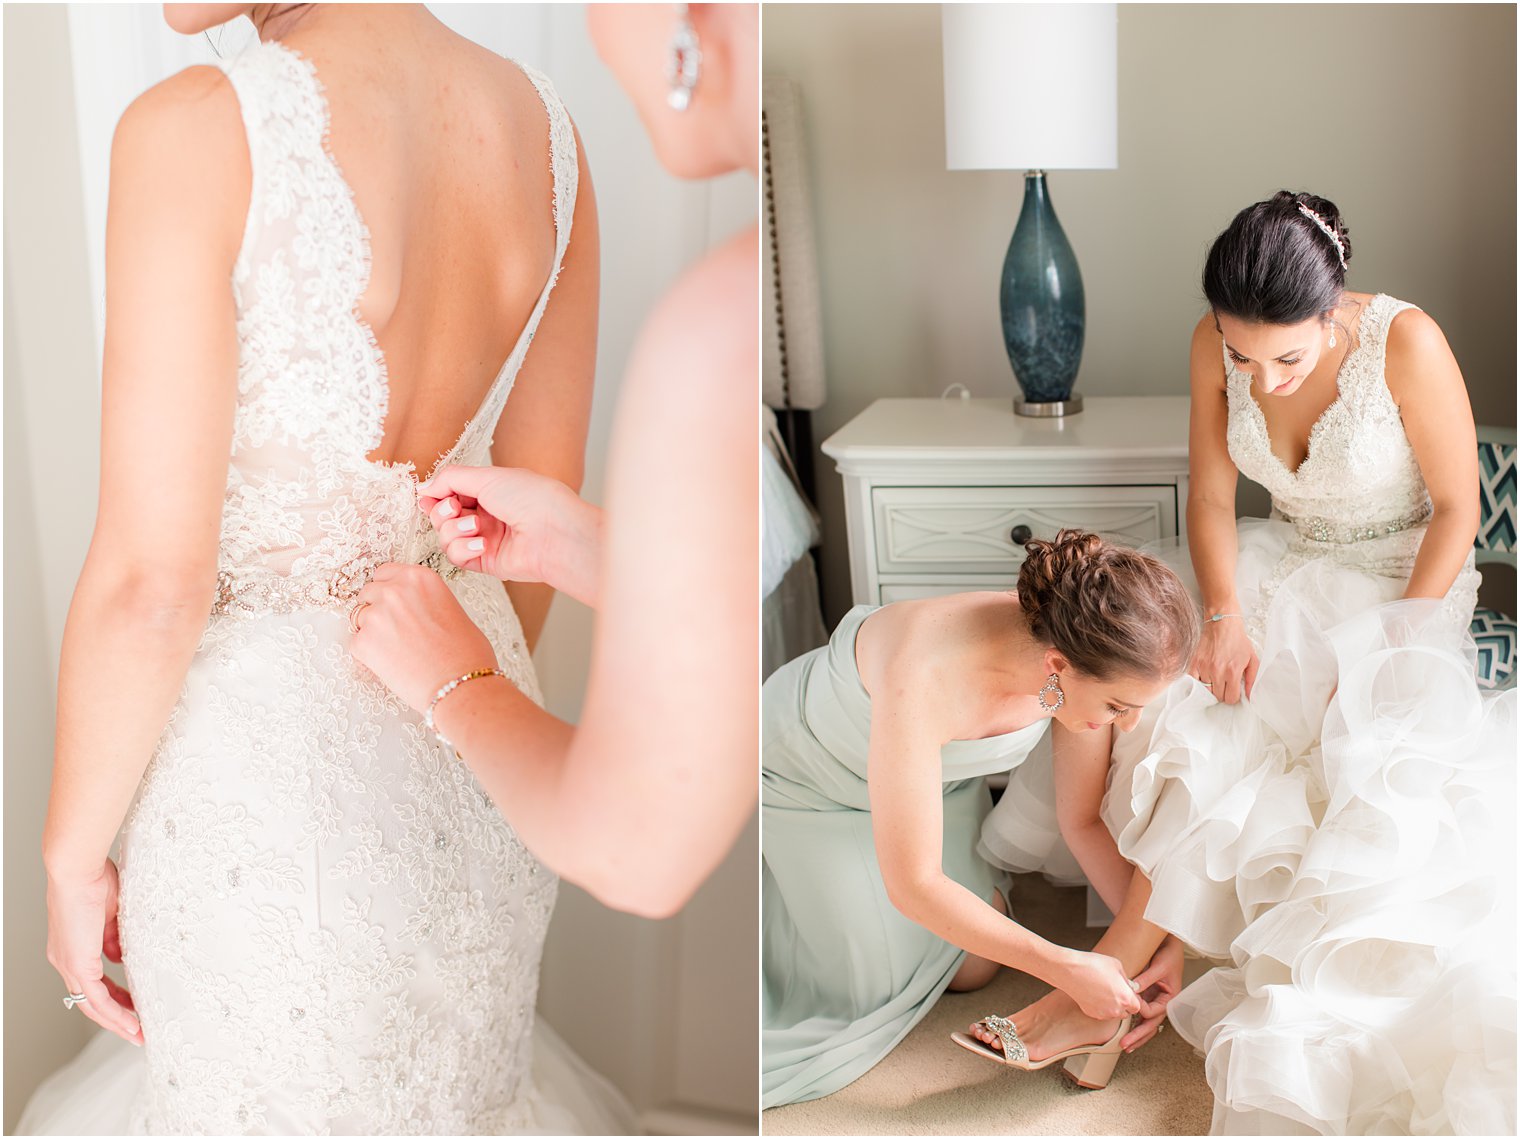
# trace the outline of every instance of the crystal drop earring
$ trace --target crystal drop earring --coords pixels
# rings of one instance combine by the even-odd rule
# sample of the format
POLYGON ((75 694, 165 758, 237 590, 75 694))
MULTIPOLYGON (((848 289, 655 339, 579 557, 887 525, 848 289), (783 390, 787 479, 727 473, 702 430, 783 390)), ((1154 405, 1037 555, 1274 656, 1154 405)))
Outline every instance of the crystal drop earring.
POLYGON ((669 47, 666 72, 670 85, 667 95, 667 103, 674 110, 684 112, 689 108, 700 73, 702 54, 699 39, 689 17, 688 4, 677 4, 677 22, 669 47))
POLYGON ((1059 673, 1052 673, 1037 694, 1037 700, 1042 710, 1051 713, 1058 711, 1064 704, 1065 697, 1059 683, 1059 673), (1054 693, 1054 703, 1047 703, 1045 697, 1047 692, 1054 693))

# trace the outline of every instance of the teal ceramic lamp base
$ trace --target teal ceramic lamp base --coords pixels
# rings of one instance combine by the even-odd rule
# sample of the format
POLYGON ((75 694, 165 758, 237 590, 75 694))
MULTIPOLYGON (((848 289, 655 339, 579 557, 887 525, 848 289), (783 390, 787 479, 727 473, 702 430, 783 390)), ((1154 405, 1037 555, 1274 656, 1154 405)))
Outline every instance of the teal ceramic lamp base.
POLYGON ((1013 401, 1016 414, 1035 417, 1057 417, 1081 412, 1082 400, 1073 391, 1083 348, 1085 329, 1085 294, 1075 256, 1050 204, 1042 170, 1026 173, 1024 203, 1005 258, 1000 296, 1005 346, 1022 394, 1013 401))

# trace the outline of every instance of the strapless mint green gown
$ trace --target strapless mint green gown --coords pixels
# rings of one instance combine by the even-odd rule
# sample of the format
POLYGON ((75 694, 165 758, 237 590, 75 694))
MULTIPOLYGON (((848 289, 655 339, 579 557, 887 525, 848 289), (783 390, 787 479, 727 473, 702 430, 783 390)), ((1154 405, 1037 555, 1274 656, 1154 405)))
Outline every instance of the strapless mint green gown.
MULTIPOLYGON (((763 1107, 771 1107, 832 1094, 865 1073, 895 1047, 944 992, 966 954, 900 914, 888 899, 876 857, 867 787, 867 758, 872 705, 857 671, 855 651, 857 632, 876 607, 858 606, 843 619, 828 644, 789 663, 770 677, 763 687, 762 799, 763 853, 763 1107)), ((1020 731, 979 740, 953 741, 943 748, 944 872, 980 897, 990 898, 1003 874, 975 853, 979 830, 992 802, 983 777, 1021 765, 1049 724, 1042 720, 1020 731)))

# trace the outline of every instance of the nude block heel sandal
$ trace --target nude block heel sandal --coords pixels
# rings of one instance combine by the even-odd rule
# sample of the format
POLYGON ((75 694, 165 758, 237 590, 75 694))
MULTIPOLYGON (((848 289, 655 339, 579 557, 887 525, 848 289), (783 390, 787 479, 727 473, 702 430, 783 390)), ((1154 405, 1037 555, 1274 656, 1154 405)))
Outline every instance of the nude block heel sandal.
POLYGON ((1122 1051, 1120 1043, 1132 1026, 1134 1017, 1124 1017, 1111 1038, 1104 1043, 1065 1050, 1037 1062, 1030 1062, 1026 1047, 1019 1038, 1014 1023, 1005 1017, 989 1016, 979 1022, 998 1036, 1003 1046, 1001 1051, 995 1050, 966 1033, 953 1033, 951 1038, 957 1045, 1002 1065, 1032 1071, 1063 1061, 1063 1074, 1078 1086, 1094 1090, 1106 1088, 1122 1051))
POLYGON ((1063 1065, 1063 1076, 1080 1087, 1092 1090, 1100 1090, 1106 1087, 1111 1078, 1121 1053, 1117 1048, 1112 1051, 1100 1051, 1071 1056, 1063 1065))

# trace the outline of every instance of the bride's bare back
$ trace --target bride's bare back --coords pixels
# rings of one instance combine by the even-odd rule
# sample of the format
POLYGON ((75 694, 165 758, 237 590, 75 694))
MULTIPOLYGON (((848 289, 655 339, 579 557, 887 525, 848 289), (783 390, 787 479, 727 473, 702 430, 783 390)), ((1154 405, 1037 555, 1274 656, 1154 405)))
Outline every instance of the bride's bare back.
MULTIPOLYGON (((323 89, 329 118, 328 146, 367 229, 372 271, 357 307, 384 357, 388 396, 382 436, 370 460, 413 464, 419 479, 455 444, 521 334, 552 270, 556 250, 549 119, 533 83, 519 67, 448 30, 420 5, 319 5, 282 28, 266 23, 261 33, 309 61, 323 89)), ((216 571, 215 533, 222 510, 236 388, 237 343, 230 281, 253 195, 251 160, 237 96, 221 69, 195 66, 141 95, 123 117, 113 148, 108 246, 102 502, 97 531, 99 556, 162 566, 172 556, 180 596, 195 596, 216 571), (179 498, 174 519, 155 510, 167 478, 179 498)), ((534 470, 579 487, 595 357, 598 254, 594 200, 582 156, 569 241, 557 283, 491 441, 491 461, 534 470)), ((542 622, 551 592, 540 585, 509 586, 531 644, 542 622)))
MULTIPOLYGON (((326 89, 330 115, 330 147, 371 233, 372 277, 359 307, 386 358, 391 393, 384 438, 371 459, 414 462, 420 476, 451 445, 518 338, 554 264, 555 240, 548 126, 542 102, 528 77, 512 63, 450 31, 422 9, 351 20, 340 36, 316 25, 299 27, 282 41, 312 61, 326 89), (355 22, 363 34, 347 35, 355 22)), ((557 288, 552 311, 576 306, 557 288)))

